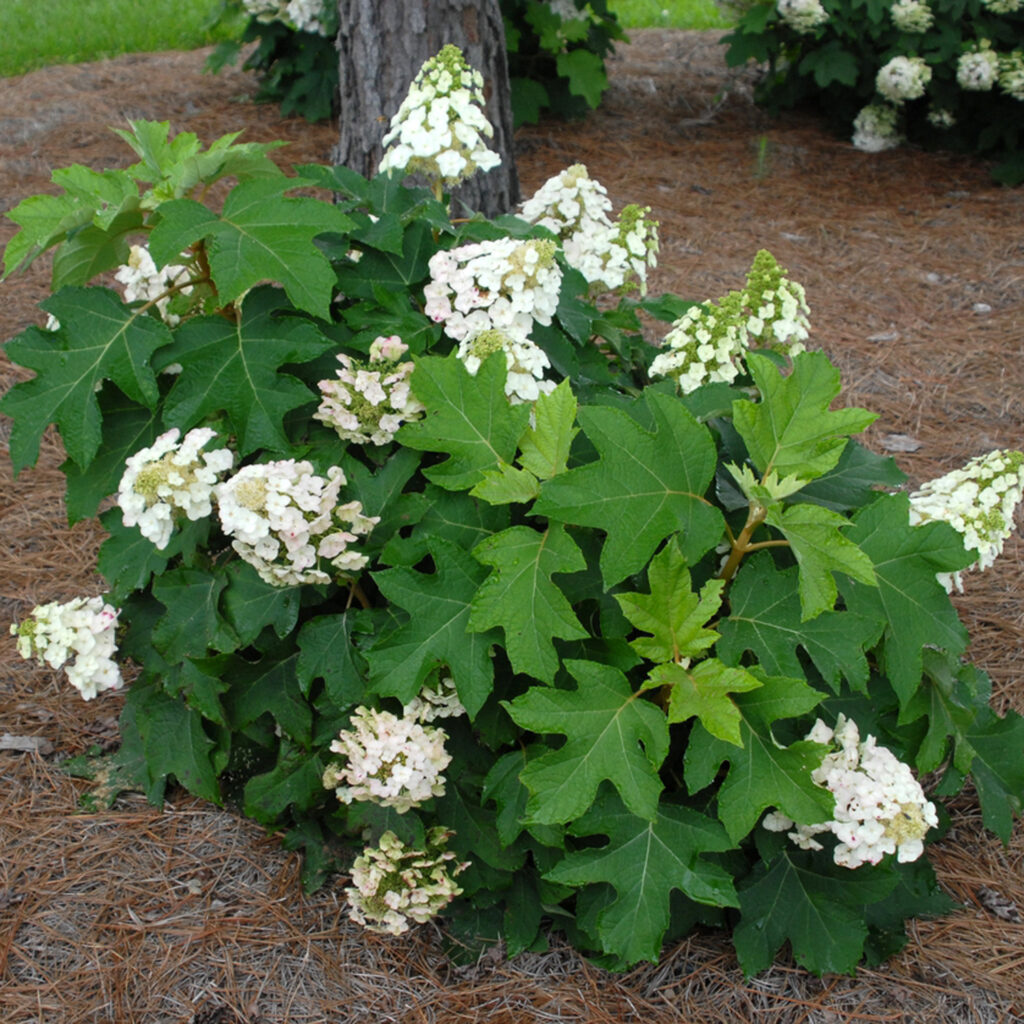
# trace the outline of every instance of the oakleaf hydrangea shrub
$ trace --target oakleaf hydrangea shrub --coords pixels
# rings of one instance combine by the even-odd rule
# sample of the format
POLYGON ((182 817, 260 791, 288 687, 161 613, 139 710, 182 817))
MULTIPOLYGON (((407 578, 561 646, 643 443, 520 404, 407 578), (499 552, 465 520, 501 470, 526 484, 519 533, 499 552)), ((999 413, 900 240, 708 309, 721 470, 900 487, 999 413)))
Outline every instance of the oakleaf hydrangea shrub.
MULTIPOLYGON (((564 118, 579 117, 597 107, 608 84, 604 63, 618 41, 626 37, 607 0, 501 0, 515 125, 537 122, 545 111, 564 118)), ((207 65, 213 71, 237 61, 243 45, 257 43, 242 67, 256 72, 260 83, 257 99, 280 104, 283 115, 296 113, 313 122, 339 115, 338 56, 334 43, 337 30, 337 0, 223 0, 217 23, 233 23, 241 14, 248 17, 241 40, 220 43, 207 65)))
POLYGON ((108 593, 35 608, 13 626, 20 654, 64 671, 86 700, 122 688, 120 770, 158 804, 173 784, 253 817, 304 854, 304 884, 340 886, 354 922, 397 935, 439 915, 462 951, 501 938, 508 953, 543 948, 555 929, 608 969, 658 958, 664 945, 698 926, 730 929, 744 971, 763 971, 788 943, 798 962, 819 974, 883 960, 905 942, 904 919, 949 910, 926 855, 945 827, 942 803, 972 779, 986 826, 1007 841, 1024 794, 1024 717, 991 709, 989 678, 963 658, 969 641, 946 588, 999 556, 1022 496, 1024 454, 974 454, 963 468, 907 494, 900 469, 856 440, 875 416, 837 404, 840 375, 812 340, 809 298, 767 251, 733 293, 699 303, 643 293, 658 237, 649 211, 612 220, 606 193, 578 164, 549 181, 516 215, 450 220, 441 156, 428 187, 406 188, 401 165, 368 180, 342 167, 304 165, 285 175, 262 147, 224 137, 208 148, 163 124, 135 122, 122 134, 141 160, 127 169, 55 171, 58 194, 25 199, 8 213, 20 229, 6 249, 7 273, 53 250, 53 293, 6 354, 33 374, 3 396, 15 472, 33 465, 51 423, 65 442, 68 519, 99 516, 107 534, 97 559, 108 593), (234 178, 221 206, 206 205, 211 181, 234 178))
POLYGON ((1024 182, 1024 3, 1014 0, 742 0, 730 4, 737 25, 724 39, 730 66, 755 61, 766 65, 766 72, 756 90, 758 100, 774 110, 802 105, 816 107, 861 150, 878 153, 909 141, 928 147, 976 153, 998 161, 993 175, 1008 185, 1024 182))

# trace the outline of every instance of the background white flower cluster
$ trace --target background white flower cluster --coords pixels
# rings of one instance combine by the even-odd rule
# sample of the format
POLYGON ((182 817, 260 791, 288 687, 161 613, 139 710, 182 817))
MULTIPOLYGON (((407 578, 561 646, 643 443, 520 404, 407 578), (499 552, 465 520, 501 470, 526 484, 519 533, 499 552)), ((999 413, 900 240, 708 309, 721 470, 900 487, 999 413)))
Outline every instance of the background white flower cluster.
POLYGON ((434 827, 427 832, 424 850, 410 849, 391 831, 383 832, 376 847, 369 847, 353 863, 350 874, 353 885, 345 889, 351 919, 372 931, 399 935, 409 930, 411 923, 426 923, 463 891, 453 880, 468 865, 456 863, 456 854, 444 848, 449 834, 444 828, 434 827))
POLYGON ((813 32, 817 28, 828 21, 829 16, 819 0, 778 0, 777 9, 780 16, 793 30, 802 34, 813 32))
POLYGON ((537 192, 521 206, 520 216, 531 223, 543 226, 557 236, 568 264, 581 272, 595 292, 615 290, 636 282, 642 293, 646 291, 647 271, 655 266, 658 250, 657 223, 649 218, 650 209, 633 204, 624 208, 618 223, 611 219, 612 204, 603 185, 589 177, 585 164, 574 164, 545 182, 537 192))
MULTIPOLYGON (((1002 551, 1005 541, 1013 533, 1016 510, 1024 496, 1024 452, 1010 450, 996 450, 970 460, 962 467, 927 482, 910 496, 910 518, 914 525, 931 521, 945 521, 962 535, 965 548, 978 551, 979 557, 967 570, 983 570, 991 566, 1002 551)), ((963 589, 961 572, 938 574, 947 591, 963 589)))
POLYGON ((92 700, 99 692, 122 687, 123 681, 119 667, 113 659, 116 652, 116 627, 119 611, 105 602, 102 597, 76 598, 66 603, 52 602, 34 608, 30 616, 20 624, 11 624, 10 631, 17 639, 17 649, 23 659, 33 659, 54 669, 64 668, 68 679, 85 700, 92 700))
POLYGON ((336 370, 336 380, 322 380, 317 384, 323 398, 313 417, 334 428, 342 439, 379 446, 390 442, 401 425, 420 417, 425 408, 410 391, 409 378, 414 368, 412 361, 401 361, 401 357, 409 348, 397 336, 378 337, 371 345, 368 363, 358 361, 343 353, 336 356, 341 368, 336 370))
POLYGON ((923 840, 929 828, 938 825, 936 809, 926 798, 910 768, 869 735, 862 743, 857 724, 840 713, 834 731, 819 719, 806 739, 835 748, 812 773, 813 781, 829 790, 835 796, 835 816, 831 821, 810 825, 799 824, 777 811, 765 816, 763 826, 772 831, 789 831, 789 838, 801 848, 819 850, 824 847, 813 836, 831 832, 839 841, 833 852, 834 863, 852 869, 866 863, 877 864, 884 856, 895 853, 900 863, 916 860, 923 853, 923 840))
POLYGON ((333 0, 241 0, 247 13, 262 22, 280 21, 297 30, 327 36, 333 29, 332 19, 325 10, 325 5, 333 0))
POLYGON ((422 174, 440 187, 453 188, 479 170, 486 171, 500 164, 500 155, 488 147, 484 139, 493 137, 493 128, 483 112, 485 105, 482 75, 468 64, 457 46, 447 45, 434 57, 425 62, 414 80, 406 97, 392 120, 383 141, 385 151, 379 167, 379 173, 422 174))

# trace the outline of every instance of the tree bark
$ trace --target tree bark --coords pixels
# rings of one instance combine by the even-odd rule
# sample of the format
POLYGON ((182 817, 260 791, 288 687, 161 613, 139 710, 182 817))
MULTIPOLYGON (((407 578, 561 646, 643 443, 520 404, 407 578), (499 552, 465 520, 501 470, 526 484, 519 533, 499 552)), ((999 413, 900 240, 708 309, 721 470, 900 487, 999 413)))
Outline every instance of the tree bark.
POLYGON ((501 156, 501 165, 485 173, 479 172, 453 192, 453 215, 472 209, 491 217, 510 211, 519 199, 519 183, 514 159, 512 118, 503 21, 497 0, 339 0, 339 58, 340 134, 334 160, 368 177, 375 175, 383 152, 381 141, 421 65, 450 42, 460 47, 468 63, 481 72, 485 80, 486 112, 495 132, 491 145, 501 156))

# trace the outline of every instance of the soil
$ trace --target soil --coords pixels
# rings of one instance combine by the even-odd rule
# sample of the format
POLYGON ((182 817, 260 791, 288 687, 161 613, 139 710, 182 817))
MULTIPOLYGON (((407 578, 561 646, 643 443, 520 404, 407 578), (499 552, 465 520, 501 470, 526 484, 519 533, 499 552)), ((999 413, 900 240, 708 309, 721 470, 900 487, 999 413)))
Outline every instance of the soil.
MULTIPOLYGON (((348 923, 338 884, 303 896, 294 857, 252 823, 178 792, 160 809, 129 793, 108 811, 82 812, 79 799, 89 786, 60 767, 67 757, 117 745, 118 695, 84 703, 53 673, 22 663, 4 635, 0 677, 0 1017, 10 1023, 263 1024, 337 1022, 744 1021, 1024 1021, 1024 841, 1019 824, 1008 847, 985 832, 970 791, 952 802, 952 829, 931 853, 941 882, 961 907, 947 918, 913 924, 907 949, 884 967, 817 980, 782 956, 772 971, 744 980, 723 936, 697 934, 666 951, 663 963, 615 976, 596 970, 563 945, 507 962, 499 952, 468 968, 450 964, 432 927, 403 939, 377 938, 348 923)), ((992 448, 1024 446, 1024 193, 995 186, 980 161, 908 148, 869 156, 801 114, 772 120, 752 104, 752 71, 727 72, 716 32, 637 31, 610 63, 611 86, 603 108, 577 124, 547 123, 517 132, 517 158, 525 195, 569 163, 584 162, 616 203, 643 202, 661 222, 662 254, 651 287, 696 299, 715 298, 740 285, 757 249, 767 247, 808 291, 815 340, 843 371, 843 403, 869 407, 880 415, 866 439, 878 451, 895 452, 911 487, 992 448)), ((287 140, 283 163, 327 162, 337 126, 307 124, 250 101, 256 84, 239 70, 204 76, 205 51, 128 56, 95 64, 48 68, 0 84, 0 212, 52 187, 50 170, 78 162, 97 168, 124 166, 132 155, 109 129, 132 117, 166 120, 208 142, 231 130, 251 141, 287 140)), ((9 460, 2 460, 0 618, 20 619, 37 603, 103 592, 92 565, 102 534, 95 523, 65 524, 60 440, 48 435, 37 467, 11 481, 9 460)), ((958 606, 972 636, 971 656, 993 679, 995 707, 1024 710, 1024 616, 1020 600, 1024 548, 1016 534, 993 569, 970 578, 958 606)), ((0 338, 45 319, 36 305, 48 295, 48 268, 43 261, 0 285, 0 338)), ((2 362, 3 389, 26 374, 2 362)))

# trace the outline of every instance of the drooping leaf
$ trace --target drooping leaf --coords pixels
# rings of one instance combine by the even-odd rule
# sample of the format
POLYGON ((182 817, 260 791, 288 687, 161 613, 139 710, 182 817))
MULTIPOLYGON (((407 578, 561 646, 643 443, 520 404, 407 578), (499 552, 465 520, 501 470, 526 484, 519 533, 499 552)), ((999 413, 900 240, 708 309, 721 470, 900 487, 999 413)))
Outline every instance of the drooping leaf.
POLYGON ((6 344, 6 353, 12 361, 37 372, 35 378, 15 384, 0 400, 0 410, 14 419, 9 449, 15 473, 36 462, 41 436, 50 423, 57 423, 68 455, 82 468, 88 467, 101 444, 102 418, 96 391, 109 379, 132 401, 152 409, 160 396, 150 360, 154 352, 171 341, 170 331, 162 322, 130 310, 111 289, 94 288, 65 288, 41 304, 42 308, 56 317, 62 325, 58 332, 31 327, 6 344))
POLYGON ((560 663, 552 640, 556 637, 571 640, 587 636, 563 593, 551 578, 554 573, 569 573, 585 569, 586 562, 578 547, 562 526, 556 523, 542 532, 523 526, 516 526, 488 538, 476 546, 472 552, 477 561, 494 568, 473 598, 468 628, 474 632, 483 632, 499 626, 504 631, 507 651, 513 670, 552 683, 560 663))
POLYGON ((563 522, 600 528, 608 533, 599 561, 606 588, 642 568, 662 540, 679 530, 680 548, 691 565, 717 543, 725 529, 721 512, 703 497, 715 473, 716 453, 710 434, 672 397, 648 390, 644 401, 655 426, 653 432, 646 430, 632 413, 620 408, 583 407, 578 415, 584 431, 601 456, 598 461, 570 470, 545 482, 533 512, 563 522))
POLYGON ((559 690, 535 686, 511 702, 501 702, 512 718, 522 728, 541 733, 566 735, 565 745, 532 759, 519 776, 531 793, 526 809, 531 823, 551 824, 568 822, 580 816, 592 803, 602 780, 611 780, 632 812, 645 819, 654 820, 662 787, 657 772, 668 751, 668 727, 662 711, 634 693, 623 673, 613 668, 588 661, 568 660, 565 666, 578 683, 574 690, 559 690))
POLYGON ((573 851, 543 876, 548 880, 579 885, 607 882, 616 888, 616 898, 597 915, 596 931, 605 952, 616 954, 630 964, 642 960, 657 962, 670 917, 670 893, 675 888, 697 902, 717 906, 740 906, 729 871, 703 858, 703 853, 724 851, 733 846, 720 823, 692 809, 661 803, 653 820, 633 815, 614 794, 606 793, 570 830, 576 836, 606 835, 609 843, 573 851))
POLYGON ((267 280, 281 284, 295 307, 329 321, 330 303, 337 278, 328 259, 312 242, 316 236, 326 232, 346 233, 354 222, 338 208, 312 198, 283 195, 303 181, 285 177, 252 180, 241 183, 230 192, 219 216, 197 201, 183 198, 161 204, 158 209, 159 218, 148 239, 150 252, 158 266, 176 261, 181 252, 201 239, 207 239, 207 253, 214 285, 222 303, 236 302, 255 285, 267 280))
POLYGON ((811 658, 826 683, 838 694, 841 678, 845 678, 852 689, 865 693, 869 675, 866 653, 877 642, 882 630, 882 622, 849 611, 825 612, 808 621, 803 620, 800 601, 794 582, 798 569, 777 570, 768 552, 759 552, 744 562, 730 586, 729 615, 718 623, 721 636, 715 651, 728 664, 738 665, 744 652, 749 650, 769 675, 800 676, 804 672, 798 651, 802 647, 811 658))
POLYGON ((245 784, 243 800, 244 814, 267 826, 276 825, 291 807, 300 812, 307 811, 323 798, 325 792, 322 780, 324 767, 319 758, 310 756, 308 752, 284 740, 281 745, 277 762, 270 771, 254 776, 245 784))
POLYGON ((309 321, 275 316, 282 299, 274 289, 261 289, 250 294, 237 322, 220 317, 192 317, 177 330, 173 345, 160 355, 165 363, 179 362, 184 368, 165 399, 164 422, 185 431, 218 412, 225 411, 231 431, 237 436, 240 457, 257 450, 287 451, 289 444, 282 422, 287 413, 317 398, 309 388, 296 378, 279 370, 283 363, 306 363, 334 347, 334 343, 320 333, 309 321))
POLYGON ((658 663, 702 656, 707 649, 715 643, 719 633, 704 626, 718 611, 725 582, 721 580, 708 580, 697 595, 691 589, 691 575, 677 542, 674 537, 651 562, 647 572, 651 593, 621 593, 613 595, 628 619, 636 628, 653 635, 632 640, 631 645, 641 656, 658 663))
POLYGON ((1024 717, 1011 709, 1001 718, 988 708, 983 708, 965 735, 975 753, 970 769, 980 801, 984 824, 1006 844, 1010 841, 1014 816, 1019 816, 1024 806, 1024 717))
POLYGON ((740 732, 742 748, 718 738, 697 723, 693 727, 685 757, 685 781, 690 792, 698 792, 713 782, 723 762, 729 761, 729 770, 718 791, 718 814, 733 841, 737 842, 750 832, 765 809, 776 808, 795 821, 810 824, 831 819, 834 809, 834 798, 830 792, 812 781, 811 772, 819 766, 827 748, 809 741, 798 741, 786 746, 779 745, 772 732, 772 723, 780 719, 802 715, 816 708, 823 696, 800 679, 765 675, 755 668, 750 671, 764 683, 761 688, 738 694, 734 698, 741 715, 740 732))
POLYGON ((865 585, 874 586, 876 582, 871 559, 839 530, 851 523, 846 517, 821 506, 801 503, 782 508, 776 505, 769 507, 766 522, 780 531, 789 543, 799 567, 799 594, 803 620, 809 620, 833 609, 838 593, 833 573, 840 572, 865 585))
POLYGON ((401 444, 417 450, 447 453, 450 458, 423 471, 433 483, 450 490, 470 489, 481 480, 486 470, 499 470, 503 464, 511 464, 529 417, 529 406, 510 405, 504 392, 506 369, 503 357, 486 359, 475 376, 469 374, 461 360, 453 355, 446 358, 430 357, 418 360, 410 382, 413 393, 426 406, 427 414, 423 420, 403 425, 397 437, 401 444))
POLYGON ((855 440, 851 439, 846 444, 835 467, 803 487, 799 498, 839 512, 848 512, 869 503, 879 488, 897 489, 907 480, 906 475, 898 466, 892 456, 881 456, 866 448, 855 440))
POLYGON ((94 222, 73 230, 54 254, 51 288, 55 291, 66 285, 86 285, 101 273, 128 262, 130 254, 129 238, 141 231, 144 222, 141 210, 129 209, 118 214, 108 227, 99 227, 94 222))
POLYGON ((388 601, 409 612, 409 619, 396 629, 383 635, 367 653, 370 670, 370 684, 374 692, 397 697, 405 705, 418 693, 432 671, 443 665, 450 671, 461 701, 472 719, 490 694, 493 683, 493 668, 488 649, 501 638, 497 631, 468 632, 471 602, 486 573, 485 569, 468 554, 450 542, 435 537, 427 541, 427 548, 434 562, 434 573, 423 572, 403 567, 384 570, 373 574, 374 581, 388 601))
POLYGON ((762 476, 772 469, 782 478, 793 475, 810 481, 835 467, 847 442, 847 435, 860 432, 877 418, 875 414, 859 409, 830 410, 829 406, 840 392, 839 372, 822 352, 805 352, 794 358, 792 374, 784 378, 768 356, 751 351, 746 358, 747 367, 761 396, 761 401, 736 400, 733 407, 735 427, 746 444, 751 459, 762 476))
POLYGON ((885 624, 883 646, 886 671, 903 706, 912 696, 921 678, 923 649, 929 644, 959 656, 966 648, 968 635, 936 573, 964 569, 974 558, 965 549, 960 535, 944 522, 931 522, 912 527, 909 520, 909 498, 904 494, 882 496, 856 514, 846 537, 868 555, 874 565, 878 587, 869 587, 848 579, 840 579, 839 586, 849 610, 885 624))

